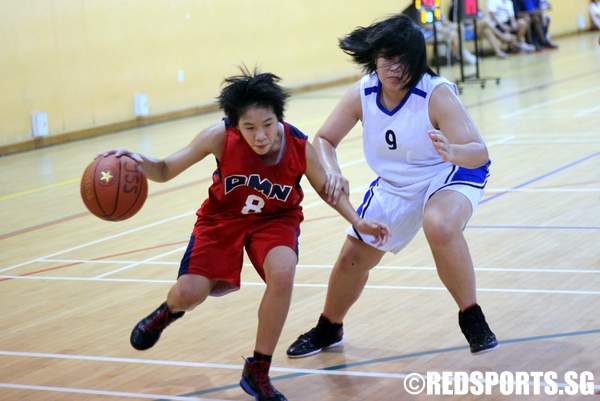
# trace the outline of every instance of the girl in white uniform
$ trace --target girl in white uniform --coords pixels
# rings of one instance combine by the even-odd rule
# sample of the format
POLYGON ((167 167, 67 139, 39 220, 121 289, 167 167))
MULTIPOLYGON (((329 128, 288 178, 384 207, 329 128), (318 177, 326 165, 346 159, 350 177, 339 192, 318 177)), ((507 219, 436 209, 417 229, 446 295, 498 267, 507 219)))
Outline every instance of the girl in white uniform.
POLYGON ((327 193, 333 201, 349 193, 348 181, 342 176, 335 154, 335 148, 359 120, 363 126, 363 145, 367 163, 377 175, 357 211, 361 217, 386 223, 392 231, 386 245, 373 247, 370 237, 350 227, 347 232, 348 236, 331 273, 325 307, 316 327, 299 337, 287 350, 288 357, 301 357, 311 355, 341 343, 343 335, 342 321, 351 306, 358 298, 368 278, 369 270, 377 265, 386 252, 398 252, 411 241, 419 229, 423 228, 437 266, 438 274, 459 307, 459 325, 474 354, 497 347, 497 341, 477 303, 474 270, 463 230, 482 197, 488 174, 489 161, 487 149, 478 131, 457 95, 454 84, 434 74, 426 65, 425 39, 419 29, 407 16, 398 15, 366 27, 359 27, 340 41, 340 47, 368 73, 347 92, 316 135, 314 142, 328 175, 327 193))

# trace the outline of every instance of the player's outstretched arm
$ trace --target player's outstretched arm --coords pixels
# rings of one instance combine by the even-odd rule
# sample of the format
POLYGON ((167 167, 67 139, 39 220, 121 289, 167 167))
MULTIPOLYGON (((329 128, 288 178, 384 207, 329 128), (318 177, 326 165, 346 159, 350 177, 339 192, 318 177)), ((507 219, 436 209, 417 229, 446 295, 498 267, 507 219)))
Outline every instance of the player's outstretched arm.
POLYGON ((159 159, 154 157, 145 155, 120 148, 108 151, 98 155, 104 157, 114 153, 118 157, 125 155, 130 157, 138 162, 138 166, 146 175, 151 180, 159 182, 164 182, 173 178, 194 164, 201 160, 209 154, 213 154, 219 159, 223 148, 225 127, 224 122, 220 122, 204 130, 193 139, 188 145, 163 159, 159 159))
POLYGON ((360 218, 352 206, 349 200, 348 194, 343 193, 335 204, 329 201, 329 197, 325 190, 327 179, 325 171, 320 163, 315 150, 311 144, 307 142, 306 147, 306 152, 307 168, 305 173, 311 185, 321 197, 327 203, 337 211, 360 232, 376 237, 374 243, 377 246, 384 244, 389 236, 389 228, 384 224, 360 218))
POLYGON ((458 96, 446 85, 441 85, 432 92, 429 108, 430 119, 437 130, 433 130, 428 133, 435 149, 442 158, 456 165, 468 168, 476 168, 486 164, 489 160, 487 148, 478 130, 458 96))
POLYGON ((328 203, 335 204, 343 193, 349 194, 349 182, 342 174, 337 159, 335 149, 341 141, 350 131, 361 118, 360 87, 359 82, 349 89, 336 106, 323 125, 318 131, 313 142, 319 158, 325 170, 327 178, 325 189, 328 199, 328 203))

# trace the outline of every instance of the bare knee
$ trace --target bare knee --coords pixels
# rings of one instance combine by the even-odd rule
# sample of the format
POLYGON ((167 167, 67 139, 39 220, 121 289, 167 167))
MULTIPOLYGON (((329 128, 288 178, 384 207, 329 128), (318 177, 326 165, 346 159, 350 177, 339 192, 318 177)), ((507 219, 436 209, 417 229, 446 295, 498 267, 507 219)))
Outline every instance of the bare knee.
POLYGON ((282 265, 280 266, 274 266, 268 274, 266 279, 266 283, 269 290, 284 294, 292 291, 293 286, 295 269, 295 265, 282 265))
POLYGON ((201 290, 190 285, 178 283, 171 290, 169 294, 169 304, 173 304, 177 309, 190 310, 206 299, 207 294, 202 291, 201 290))
POLYGON ((449 243, 458 235, 462 232, 462 228, 457 224, 455 220, 447 218, 440 213, 434 210, 431 210, 423 216, 423 230, 428 240, 431 245, 443 246, 449 243))
POLYGON ((377 264, 383 255, 383 252, 374 249, 358 243, 355 239, 349 239, 344 246, 335 265, 335 270, 342 273, 349 274, 367 274, 369 270, 377 264))

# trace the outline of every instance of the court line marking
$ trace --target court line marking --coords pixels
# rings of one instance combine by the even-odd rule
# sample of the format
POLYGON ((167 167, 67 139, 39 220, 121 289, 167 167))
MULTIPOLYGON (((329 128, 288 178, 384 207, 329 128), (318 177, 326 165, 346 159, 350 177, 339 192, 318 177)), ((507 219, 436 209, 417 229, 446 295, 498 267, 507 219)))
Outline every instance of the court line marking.
POLYGON ((578 140, 574 139, 540 140, 531 139, 527 140, 517 139, 507 144, 509 145, 530 145, 534 144, 538 145, 571 144, 575 145, 576 144, 595 144, 600 143, 600 139, 590 139, 578 140))
POLYGON ((145 260, 133 262, 122 267, 101 274, 94 277, 99 279, 104 278, 111 275, 148 263, 169 255, 180 252, 186 249, 188 245, 181 247, 147 258, 145 260))
MULTIPOLYGON (((175 220, 189 215, 194 212, 190 212, 162 220, 149 224, 139 227, 83 244, 39 258, 32 259, 32 260, 8 267, 9 268, 0 269, 0 273, 7 271, 33 263, 37 260, 56 256, 78 249, 88 246, 106 241, 110 239, 116 238, 151 227, 162 224, 166 222, 175 220)), ((600 155, 600 151, 578 160, 569 163, 542 175, 529 180, 516 186, 510 188, 510 190, 519 189, 570 168, 597 156, 600 155)), ((482 205, 494 199, 510 193, 508 190, 504 192, 500 192, 485 198, 480 203, 482 205)), ((322 201, 321 200, 303 207, 305 210, 315 206, 320 205, 322 201)))
POLYGON ((73 178, 55 183, 18 192, 0 196, 0 201, 3 201, 16 198, 22 196, 28 195, 33 193, 40 192, 45 190, 63 186, 72 184, 80 181, 80 178, 73 178))
POLYGON ((187 396, 167 395, 148 393, 129 392, 102 390, 97 390, 86 388, 58 387, 54 386, 48 386, 30 385, 7 383, 0 383, 0 388, 23 390, 38 391, 64 393, 78 394, 95 395, 143 399, 155 399, 159 398, 164 400, 183 401, 234 401, 210 398, 200 398, 192 396, 187 396))
MULTIPOLYGON (((329 366, 321 369, 334 370, 338 370, 361 366, 375 365, 381 363, 410 359, 421 357, 461 351, 462 352, 468 351, 468 346, 456 346, 451 347, 390 356, 361 361, 352 363, 329 366)), ((504 340, 499 341, 499 345, 505 345, 528 342, 548 340, 558 338, 580 336, 594 334, 600 334, 600 329, 593 329, 591 330, 583 330, 574 332, 558 333, 546 335, 534 336, 504 340)), ((211 393, 235 388, 239 385, 237 383, 228 385, 220 386, 185 394, 186 395, 198 395, 211 393)), ((281 381, 305 376, 305 374, 298 373, 271 377, 271 381, 281 381)), ((600 386, 595 387, 600 388, 600 386)))
POLYGON ((558 80, 547 82, 521 89, 488 99, 480 100, 475 103, 469 104, 465 104, 466 108, 468 109, 481 107, 489 104, 503 101, 525 93, 534 92, 550 87, 568 83, 574 81, 597 75, 599 70, 595 69, 590 71, 578 74, 558 80))
POLYGON ((520 184, 515 186, 511 187, 509 191, 500 192, 493 195, 485 198, 481 200, 480 205, 482 205, 492 200, 505 195, 509 193, 514 190, 522 188, 531 184, 539 181, 575 166, 600 155, 600 152, 597 152, 582 158, 574 161, 563 165, 549 172, 531 179, 520 184))
POLYGON ((584 117, 590 114, 592 114, 598 111, 600 111, 600 105, 598 106, 594 106, 580 111, 575 114, 575 117, 578 118, 584 117))
MULTIPOLYGON (((50 359, 69 360, 99 362, 105 362, 125 364, 136 364, 201 368, 231 370, 241 370, 243 365, 198 362, 135 358, 129 358, 72 354, 63 354, 32 352, 0 351, 0 356, 50 359)), ((343 371, 344 372, 318 369, 307 369, 289 368, 270 366, 270 372, 296 373, 331 376, 371 377, 378 378, 402 379, 405 375, 397 373, 381 372, 343 371)))
MULTIPOLYGON (((103 242, 145 229, 166 223, 184 217, 194 214, 196 210, 168 218, 149 224, 148 224, 116 234, 105 237, 60 251, 11 266, 6 268, 0 269, 0 273, 15 269, 35 262, 40 259, 48 258, 59 255, 103 242)), ((361 157, 361 159, 341 164, 340 167, 343 168, 359 164, 364 162, 367 160, 361 157)), ((303 205, 303 209, 308 209, 319 205, 325 202, 319 199, 318 201, 311 203, 307 205, 303 205)), ((506 137, 508 138, 503 138, 488 144, 488 147, 493 146, 497 143, 501 142, 503 143, 508 140, 510 140, 514 137, 506 137)))
POLYGON ((106 241, 124 236, 133 233, 149 228, 185 217, 195 214, 195 211, 181 214, 160 220, 156 222, 147 224, 111 235, 75 246, 37 258, 11 266, 6 268, 0 269, 0 273, 15 269, 35 262, 41 259, 48 258, 84 248, 89 246, 98 244, 106 241))
MULTIPOLYGON (((196 210, 163 219, 153 223, 148 224, 116 234, 105 237, 79 245, 44 256, 40 257, 5 268, 0 269, 0 273, 33 263, 37 260, 56 256, 89 246, 104 242, 108 240, 123 236, 152 227, 195 214, 196 210)), ((303 209, 308 209, 319 205, 325 202, 319 198, 319 200, 307 205, 303 205, 303 209)), ((343 167, 350 165, 359 164, 357 160, 340 165, 343 167)), ((364 162, 363 158, 360 162, 364 162)))
POLYGON ((527 113, 533 110, 537 110, 546 106, 556 104, 564 101, 582 96, 587 94, 596 92, 600 91, 600 87, 594 87, 578 91, 565 96, 558 97, 551 100, 540 102, 528 107, 522 108, 510 113, 505 114, 501 116, 501 119, 507 119, 527 113))
MULTIPOLYGON (((530 273, 572 273, 595 274, 600 274, 600 270, 584 269, 550 268, 497 268, 491 267, 487 268, 477 267, 474 271, 489 272, 507 272, 530 273)), ((80 259, 46 259, 39 262, 50 263, 67 263, 94 264, 98 263, 107 264, 128 264, 138 262, 131 260, 118 260, 108 261, 106 260, 100 261, 80 259)), ((372 271, 382 270, 403 271, 436 271, 435 266, 404 266, 382 265, 377 265, 372 271)), ((333 269, 333 264, 298 264, 296 267, 300 269, 333 269)), ((180 262, 160 261, 151 261, 144 263, 150 265, 179 266, 180 262)), ((251 267, 251 263, 244 263, 244 267, 251 267)))
POLYGON ((531 193, 567 193, 574 192, 572 193, 587 192, 600 192, 600 188, 565 188, 552 187, 548 188, 519 188, 515 189, 507 188, 486 188, 485 191, 487 193, 508 192, 531 193))
MULTIPOLYGON (((71 277, 49 276, 22 276, 0 275, 0 279, 51 281, 80 282, 104 282, 127 283, 173 284, 177 280, 171 279, 160 280, 158 279, 141 279, 119 278, 103 278, 99 279, 91 277, 71 277)), ((567 290, 545 289, 522 289, 500 288, 477 288, 477 292, 503 293, 542 294, 565 295, 600 295, 600 290, 567 290)), ((434 291, 447 292, 446 287, 418 286, 375 285, 367 284, 364 288, 368 289, 389 290, 424 291, 434 291)), ((324 283, 294 283, 294 288, 327 288, 328 284, 324 283)), ((241 282, 241 286, 256 287, 265 287, 265 282, 241 282)))
POLYGON ((465 228, 470 229, 496 229, 507 230, 511 229, 522 230, 554 230, 591 231, 600 230, 600 226, 569 226, 547 225, 481 225, 469 225, 465 228))

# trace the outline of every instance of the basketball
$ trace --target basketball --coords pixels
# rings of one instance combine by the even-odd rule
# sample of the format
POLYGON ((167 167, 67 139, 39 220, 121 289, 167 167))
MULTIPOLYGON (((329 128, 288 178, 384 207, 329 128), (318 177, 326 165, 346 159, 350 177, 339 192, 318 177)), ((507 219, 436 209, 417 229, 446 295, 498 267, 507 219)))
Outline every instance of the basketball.
POLYGON ((133 216, 141 209, 147 197, 147 179, 144 173, 137 170, 137 162, 126 156, 117 157, 113 154, 106 157, 98 157, 87 166, 82 177, 80 188, 82 200, 89 211, 96 216, 104 220, 115 221, 124 220, 133 216))

